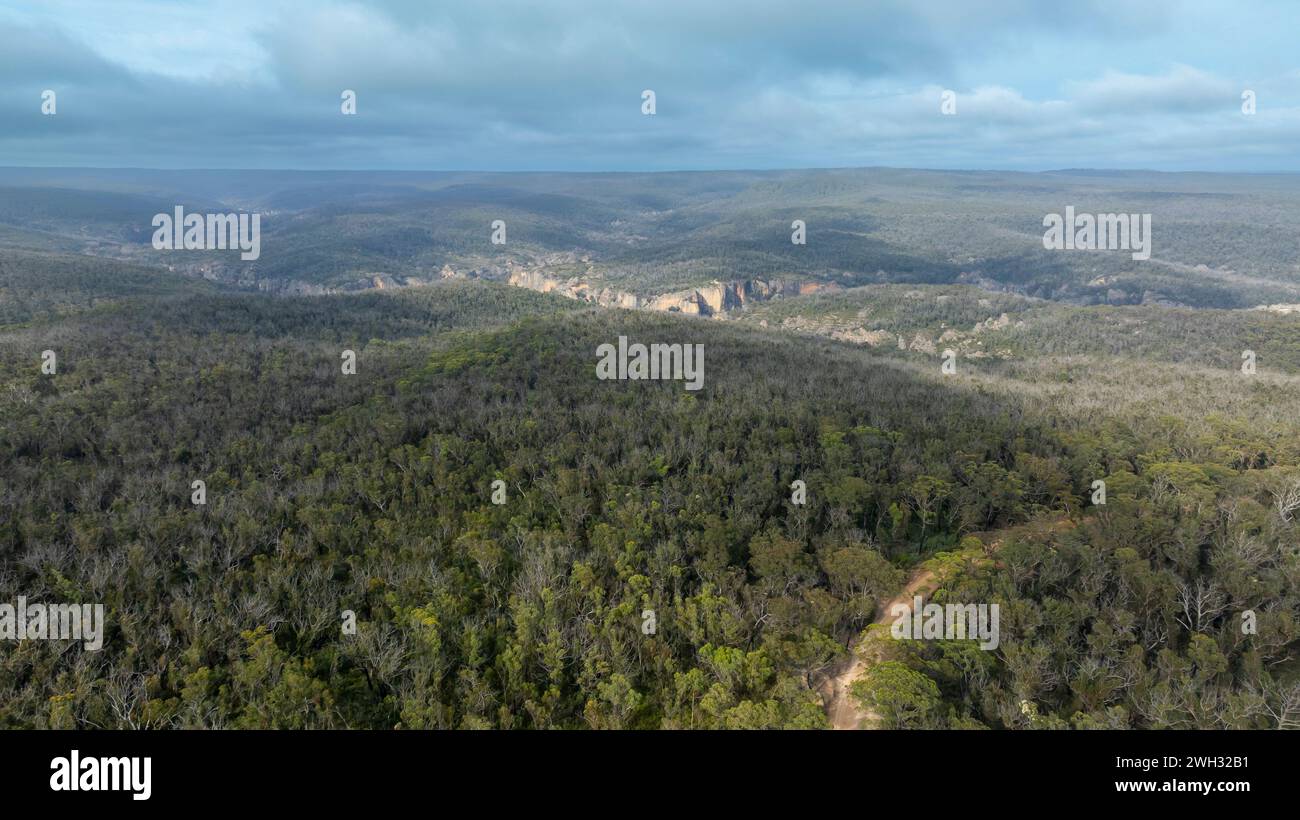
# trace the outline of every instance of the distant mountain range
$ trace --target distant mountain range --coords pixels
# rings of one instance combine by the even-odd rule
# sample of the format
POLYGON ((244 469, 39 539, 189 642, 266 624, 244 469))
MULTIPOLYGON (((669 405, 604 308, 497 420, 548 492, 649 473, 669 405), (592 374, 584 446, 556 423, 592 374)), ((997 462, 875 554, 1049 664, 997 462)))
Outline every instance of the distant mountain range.
POLYGON ((1076 304, 1153 304, 1238 308, 1300 300, 1300 176, 1090 171, 1028 173, 861 169, 643 174, 344 172, 1 168, 0 173, 0 249, 101 255, 258 291, 322 293, 417 285, 455 276, 505 281, 611 305, 653 306, 714 315, 772 296, 886 283, 961 284, 1076 304), (153 250, 151 219, 180 205, 190 212, 248 210, 264 213, 261 258, 248 263, 229 252, 153 250), (1043 248, 1043 217, 1072 205, 1080 211, 1152 214, 1152 258, 1139 262, 1120 252, 1054 252, 1043 248), (791 242, 795 220, 805 225, 806 244, 791 242), (504 222, 505 243, 491 242, 493 222, 504 222))

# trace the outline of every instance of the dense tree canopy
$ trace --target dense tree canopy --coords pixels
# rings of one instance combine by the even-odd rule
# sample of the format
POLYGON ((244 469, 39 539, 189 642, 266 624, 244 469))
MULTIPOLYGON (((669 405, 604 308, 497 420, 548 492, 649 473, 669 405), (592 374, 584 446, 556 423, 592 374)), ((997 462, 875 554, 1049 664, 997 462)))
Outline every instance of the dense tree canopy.
POLYGON ((1274 726, 1298 719, 1292 647, 1298 636, 1296 515, 1275 503, 1300 464, 1294 418, 1258 425, 1225 417, 1214 430, 1171 417, 1045 413, 1038 397, 1006 386, 1016 371, 944 381, 935 360, 707 321, 589 308, 522 290, 471 283, 368 296, 279 298, 182 292, 32 309, 0 333, 0 599, 104 602, 109 633, 99 653, 64 642, 10 643, 0 655, 0 727, 825 727, 818 687, 918 561, 987 543, 985 559, 956 561, 935 600, 999 602, 1003 611, 1001 647, 986 653, 964 641, 900 641, 856 690, 890 726, 1274 726), (691 394, 679 382, 598 381, 595 348, 622 335, 638 341, 705 344, 705 389, 691 394), (1108 504, 1089 503, 1094 480, 1108 481, 1108 504), (41 351, 57 351, 57 374, 41 374, 41 351), (1244 610, 1258 615, 1257 635, 1240 630, 1244 610), (343 350, 356 351, 356 375, 341 370, 343 350), (191 503, 193 481, 206 483, 206 504, 191 503), (794 481, 806 482, 807 504, 792 503, 794 481))

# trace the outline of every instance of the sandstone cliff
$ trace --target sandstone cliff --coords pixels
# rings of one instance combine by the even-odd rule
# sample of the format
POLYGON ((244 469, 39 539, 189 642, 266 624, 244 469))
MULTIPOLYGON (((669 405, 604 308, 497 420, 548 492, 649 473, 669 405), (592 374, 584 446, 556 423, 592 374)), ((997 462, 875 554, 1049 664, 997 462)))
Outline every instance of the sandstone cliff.
POLYGON ((769 281, 757 279, 714 282, 704 286, 645 297, 609 287, 600 288, 577 278, 563 280, 549 276, 543 270, 512 267, 507 281, 511 285, 548 293, 553 292, 566 297, 604 306, 672 312, 708 317, 721 317, 730 312, 742 309, 749 303, 766 301, 778 296, 796 296, 823 290, 839 290, 838 285, 804 282, 769 281))

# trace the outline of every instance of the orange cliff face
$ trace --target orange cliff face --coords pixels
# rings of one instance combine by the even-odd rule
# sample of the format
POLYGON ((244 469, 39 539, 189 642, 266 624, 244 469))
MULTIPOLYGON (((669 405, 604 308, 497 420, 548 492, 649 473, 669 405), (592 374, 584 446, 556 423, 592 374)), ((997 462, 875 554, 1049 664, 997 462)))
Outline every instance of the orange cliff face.
POLYGON ((742 309, 750 302, 762 302, 780 296, 793 296, 822 291, 839 290, 839 286, 833 283, 795 282, 752 280, 715 281, 709 285, 647 297, 612 288, 601 288, 575 278, 562 280, 547 276, 543 270, 515 267, 510 270, 508 284, 545 293, 555 293, 574 299, 604 306, 672 312, 708 317, 721 317, 731 312, 742 309))
POLYGON ((720 282, 694 289, 666 294, 654 298, 646 305, 651 309, 676 311, 696 315, 719 317, 743 308, 751 302, 764 302, 777 297, 796 296, 819 291, 840 290, 839 286, 832 283, 825 283, 768 281, 756 280, 736 280, 724 283, 720 282))

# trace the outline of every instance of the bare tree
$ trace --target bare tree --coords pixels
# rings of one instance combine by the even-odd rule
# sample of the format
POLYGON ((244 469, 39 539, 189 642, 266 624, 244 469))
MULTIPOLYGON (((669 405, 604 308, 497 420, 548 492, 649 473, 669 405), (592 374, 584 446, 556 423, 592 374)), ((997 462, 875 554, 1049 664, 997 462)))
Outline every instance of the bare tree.
POLYGON ((1281 520, 1289 523, 1293 514, 1300 510, 1300 478, 1293 478, 1287 483, 1271 490, 1274 500, 1274 506, 1281 520))
POLYGON ((1264 710, 1277 723, 1276 728, 1293 730, 1300 729, 1300 683, 1294 683, 1286 687, 1276 683, 1264 684, 1261 694, 1264 702, 1264 710))
POLYGON ((1214 582, 1208 582, 1203 578, 1198 578, 1194 585, 1180 580, 1178 600, 1182 611, 1177 617, 1178 621, 1190 631, 1199 632, 1209 625, 1226 607, 1226 597, 1214 582))

